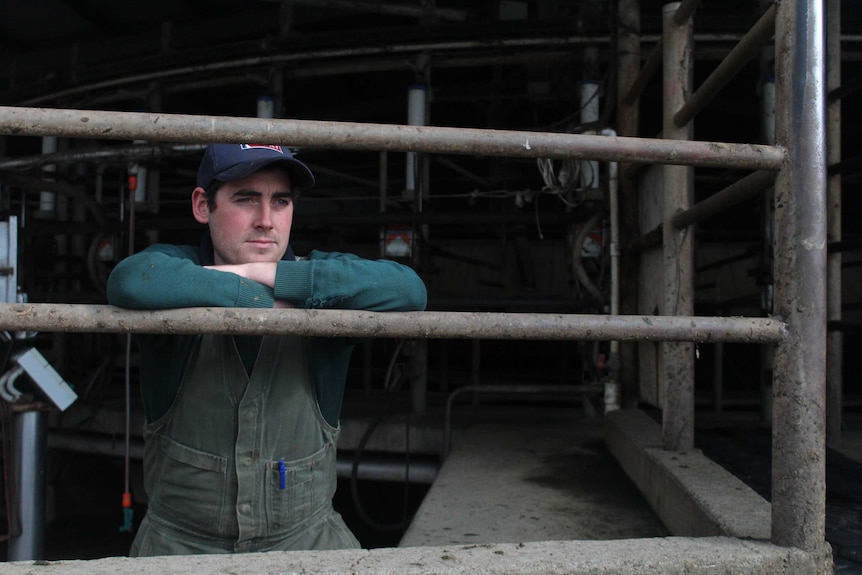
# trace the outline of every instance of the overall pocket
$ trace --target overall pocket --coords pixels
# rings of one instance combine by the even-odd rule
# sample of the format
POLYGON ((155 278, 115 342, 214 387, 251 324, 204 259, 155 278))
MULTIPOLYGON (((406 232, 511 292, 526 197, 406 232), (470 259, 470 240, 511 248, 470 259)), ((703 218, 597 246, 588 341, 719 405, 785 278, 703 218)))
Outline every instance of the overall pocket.
POLYGON ((172 512, 190 525, 209 533, 217 533, 223 528, 222 521, 227 481, 227 458, 186 446, 164 436, 158 436, 158 442, 161 461, 157 468, 157 476, 151 478, 150 485, 156 486, 150 496, 153 501, 172 512))
POLYGON ((334 460, 334 446, 327 444, 322 449, 303 459, 284 462, 283 469, 280 461, 270 461, 267 465, 267 497, 268 531, 271 534, 287 529, 305 520, 324 506, 331 504, 331 492, 329 488, 329 477, 334 460))

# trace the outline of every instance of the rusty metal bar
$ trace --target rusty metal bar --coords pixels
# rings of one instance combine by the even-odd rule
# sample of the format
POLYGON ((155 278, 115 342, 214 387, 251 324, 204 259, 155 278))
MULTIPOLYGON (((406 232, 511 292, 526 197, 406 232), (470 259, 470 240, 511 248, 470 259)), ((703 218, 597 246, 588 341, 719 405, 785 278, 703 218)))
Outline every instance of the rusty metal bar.
MULTIPOLYGON (((837 449, 840 445, 842 436, 843 368, 843 333, 837 329, 827 332, 827 368, 826 433, 827 445, 837 449)), ((827 92, 831 92, 841 85, 841 0, 827 0, 827 65, 826 70, 827 92)), ((827 322, 833 323, 842 321, 842 269, 843 257, 841 252, 827 249, 827 322)), ((827 181, 827 240, 831 246, 842 241, 841 213, 842 209, 842 177, 840 173, 830 174, 827 181)), ((841 99, 827 101, 827 167, 841 162, 841 99)))
POLYGON ((772 4, 748 33, 739 42, 679 110, 674 117, 674 121, 677 126, 684 126, 713 99, 723 86, 737 74, 751 59, 757 55, 760 47, 772 37, 775 29, 775 4, 772 4))
POLYGON ((775 178, 775 172, 761 170, 753 173, 727 187, 695 205, 689 209, 674 215, 671 221, 675 229, 682 229, 715 215, 727 208, 760 194, 772 186, 775 178))
MULTIPOLYGON (((693 169, 685 166, 664 166, 662 172, 663 202, 664 217, 663 222, 664 294, 663 316, 689 316, 693 314, 694 295, 693 266, 693 233, 675 228, 671 222, 675 214, 691 206, 693 195, 693 169)), ((663 446, 666 450, 683 451, 694 448, 694 347, 691 342, 665 342, 660 346, 659 377, 664 389, 662 438, 663 446)), ((667 139, 691 140, 693 130, 690 125, 679 127, 673 121, 674 115, 691 91, 693 71, 693 26, 689 19, 681 26, 674 24, 674 17, 680 2, 663 5, 663 33, 665 49, 663 59, 663 135, 667 139)))
POLYGON ((788 150, 788 165, 777 174, 775 189, 775 273, 774 314, 787 322, 788 336, 777 346, 773 382, 772 543, 815 552, 825 546, 825 472, 826 242, 826 165, 823 1, 784 0, 776 4, 776 143, 788 150))
POLYGON ((831 89, 828 93, 827 100, 830 101, 839 100, 848 97, 862 89, 862 75, 858 75, 854 77, 835 88, 831 89))
POLYGON ((578 134, 573 134, 320 121, 83 110, 31 108, 0 106, 0 134, 23 136, 54 135, 64 137, 108 139, 144 139, 149 141, 220 142, 267 141, 301 147, 381 151, 407 151, 511 157, 580 159, 778 170, 784 159, 784 151, 773 146, 716 142, 680 142, 670 140, 578 134))
POLYGON ((688 24, 691 17, 700 3, 700 0, 682 0, 673 17, 673 23, 678 26, 682 26, 688 24))
POLYGON ((627 92, 623 100, 624 104, 629 105, 633 104, 639 98, 647 84, 658 69, 662 61, 663 49, 663 38, 659 38, 646 60, 643 67, 635 78, 627 92))
MULTIPOLYGON (((640 0, 617 0, 617 105, 616 124, 617 134, 621 136, 637 136, 639 121, 639 101, 625 102, 623 96, 639 74, 641 62, 641 39, 640 0)), ((638 230, 638 197, 637 180, 623 176, 624 168, 635 164, 618 165, 617 175, 619 198, 620 242, 623 246, 631 243, 638 230)), ((638 254, 618 248, 620 255, 620 304, 619 313, 637 313, 638 285, 638 254)), ((637 342, 620 342, 619 359, 619 377, 623 399, 637 397, 638 368, 637 361, 637 342)))
MULTIPOLYGON (((633 104, 641 95, 646 85, 657 71, 662 61, 664 49, 663 45, 664 41, 662 36, 657 41, 652 50, 648 55, 643 67, 632 82, 623 99, 623 103, 627 105, 633 104)), ((699 4, 701 0, 684 0, 674 16, 674 24, 681 25, 687 22, 699 4)))
POLYGON ((16 331, 182 334, 209 333, 249 335, 285 334, 328 337, 378 337, 444 339, 583 340, 603 341, 610 340, 694 341, 703 342, 726 341, 746 343, 776 343, 783 339, 783 323, 770 318, 681 317, 618 315, 461 312, 375 312, 348 310, 257 309, 241 308, 191 308, 149 311, 128 310, 106 305, 17 303, 0 305, 0 330, 16 331))

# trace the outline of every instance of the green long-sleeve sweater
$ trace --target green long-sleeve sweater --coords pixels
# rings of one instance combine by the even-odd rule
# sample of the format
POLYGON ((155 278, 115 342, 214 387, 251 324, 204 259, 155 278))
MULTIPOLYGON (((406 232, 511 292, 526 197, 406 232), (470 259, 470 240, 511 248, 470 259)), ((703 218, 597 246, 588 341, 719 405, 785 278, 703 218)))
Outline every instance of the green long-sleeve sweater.
MULTIPOLYGON (((271 308, 276 299, 287 301, 301 308, 362 309, 372 311, 401 311, 424 310, 426 303, 426 289, 418 275, 409 267, 387 260, 366 260, 351 254, 312 251, 307 258, 292 260, 292 254, 278 263, 274 289, 234 274, 203 268, 213 263, 211 245, 206 237, 201 247, 156 244, 120 262, 109 276, 107 296, 110 304, 131 309, 167 309, 187 307, 232 307, 271 308)), ((176 395, 187 359, 199 339, 200 335, 156 335, 138 334, 136 338, 141 354, 140 378, 147 421, 154 421, 166 413, 176 395)), ((321 411, 326 420, 334 426, 338 423, 349 360, 355 340, 343 338, 310 338, 311 365, 321 411)), ((237 346, 248 370, 253 364, 259 342, 256 337, 236 337, 237 346)))

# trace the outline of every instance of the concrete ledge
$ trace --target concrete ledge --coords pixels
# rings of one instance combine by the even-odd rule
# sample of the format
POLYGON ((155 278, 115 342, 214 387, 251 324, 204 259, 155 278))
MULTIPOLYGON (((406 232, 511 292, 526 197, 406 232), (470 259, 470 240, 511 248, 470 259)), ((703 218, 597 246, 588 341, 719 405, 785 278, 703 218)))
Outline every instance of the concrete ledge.
POLYGON ((115 575, 120 572, 138 575, 298 575, 335 574, 412 575, 600 575, 623 574, 652 575, 703 575, 755 573, 760 575, 783 574, 832 574, 831 556, 827 547, 817 553, 807 553, 798 549, 777 547, 768 543, 727 538, 671 538, 600 541, 578 541, 433 547, 399 548, 318 552, 309 551, 256 554, 139 558, 112 558, 88 561, 34 562, 5 563, 2 569, 4 575, 115 575))
POLYGON ((671 452, 661 449, 661 427, 643 412, 635 410, 623 410, 607 414, 605 436, 607 445, 627 474, 638 487, 672 535, 691 537, 720 535, 748 539, 769 540, 771 528, 771 507, 769 503, 737 478, 696 450, 688 452, 671 452))

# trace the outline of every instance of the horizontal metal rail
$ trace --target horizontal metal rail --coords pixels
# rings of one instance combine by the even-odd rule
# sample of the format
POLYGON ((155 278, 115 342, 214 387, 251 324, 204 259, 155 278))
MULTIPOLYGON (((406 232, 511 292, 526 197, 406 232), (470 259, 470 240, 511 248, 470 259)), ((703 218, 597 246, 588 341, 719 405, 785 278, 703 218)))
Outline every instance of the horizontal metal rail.
POLYGON ((513 157, 587 159, 592 160, 777 170, 781 169, 785 158, 784 150, 776 146, 715 142, 703 142, 575 134, 320 121, 61 109, 33 108, 0 106, 0 134, 24 136, 48 136, 126 140, 141 139, 157 142, 173 141, 192 142, 258 142, 279 143, 297 147, 381 151, 404 151, 513 157))
POLYGON ((724 210, 762 193, 774 184, 775 173, 768 171, 757 171, 734 183, 684 211, 676 214, 672 219, 672 223, 677 229, 681 229, 720 213, 724 210))
POLYGON ((700 0, 682 0, 673 17, 674 25, 681 26, 687 23, 700 3, 700 0))
POLYGON ((677 126, 684 126, 713 99, 724 86, 728 82, 757 54, 762 45, 768 41, 774 34, 776 17, 774 4, 772 4, 749 32, 741 40, 687 101, 683 107, 676 113, 673 119, 677 126))
POLYGON ((449 339, 576 340, 627 340, 769 343, 777 343, 783 339, 784 323, 772 318, 654 316, 569 314, 446 312, 374 312, 351 310, 260 309, 238 308, 189 308, 149 311, 136 311, 105 305, 31 303, 27 304, 0 304, 0 329, 8 331, 81 332, 177 334, 211 333, 251 335, 284 334, 326 337, 379 337, 449 339))
POLYGON ((623 102, 627 105, 632 105, 640 97, 649 81, 650 81, 662 63, 663 53, 664 49, 663 42, 663 38, 659 38, 636 77, 626 93, 623 102))

